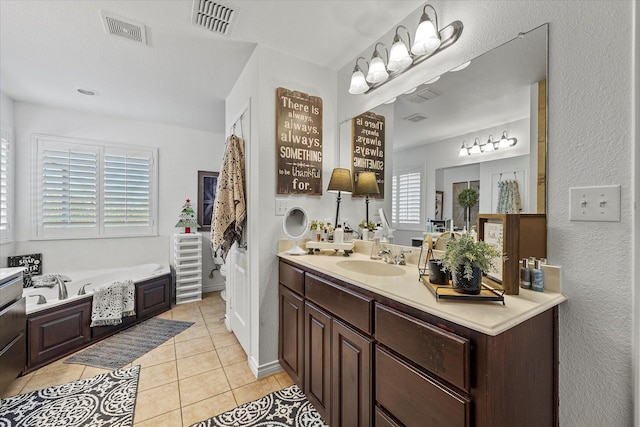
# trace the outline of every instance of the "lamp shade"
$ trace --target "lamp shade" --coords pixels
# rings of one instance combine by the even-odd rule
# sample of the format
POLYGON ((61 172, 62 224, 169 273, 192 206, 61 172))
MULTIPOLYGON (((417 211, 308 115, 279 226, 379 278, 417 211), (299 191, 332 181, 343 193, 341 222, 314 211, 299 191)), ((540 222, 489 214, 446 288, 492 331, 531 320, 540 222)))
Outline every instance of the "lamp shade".
POLYGON ((350 86, 348 90, 350 94, 363 94, 370 88, 366 81, 363 73, 358 66, 352 74, 350 86))
POLYGON ((423 12, 417 29, 415 34, 414 43, 412 47, 412 53, 416 55, 425 55, 433 53, 439 48, 441 41, 437 28, 426 12, 423 12))
POLYGON ((328 187, 326 191, 333 192, 340 192, 351 193, 353 189, 350 170, 343 168, 335 168, 332 173, 328 187))
POLYGON ((367 76, 366 77, 366 81, 373 84, 379 83, 386 80, 389 76, 384 63, 380 56, 376 53, 371 61, 367 76))
POLYGON ((358 179, 356 183, 355 193, 361 195, 370 195, 379 194, 379 189, 375 172, 362 172, 358 175, 358 179))
POLYGON ((389 71, 393 72, 405 70, 407 68, 414 62, 410 55, 407 47, 397 34, 394 38, 394 41, 391 47, 389 55, 389 62, 387 67, 389 71))

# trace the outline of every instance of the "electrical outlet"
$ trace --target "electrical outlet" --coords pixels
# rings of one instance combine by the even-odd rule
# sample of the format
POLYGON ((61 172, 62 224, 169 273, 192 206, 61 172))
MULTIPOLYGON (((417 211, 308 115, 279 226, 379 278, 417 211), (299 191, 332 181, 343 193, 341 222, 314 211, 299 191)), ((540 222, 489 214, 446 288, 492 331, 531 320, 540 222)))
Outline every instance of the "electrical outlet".
POLYGON ((288 199, 276 199, 276 213, 275 211, 276 216, 284 216, 288 209, 288 199))
POLYGON ((619 222, 621 205, 620 196, 620 185, 612 185, 610 186, 584 187, 570 188, 570 221, 604 221, 619 222))

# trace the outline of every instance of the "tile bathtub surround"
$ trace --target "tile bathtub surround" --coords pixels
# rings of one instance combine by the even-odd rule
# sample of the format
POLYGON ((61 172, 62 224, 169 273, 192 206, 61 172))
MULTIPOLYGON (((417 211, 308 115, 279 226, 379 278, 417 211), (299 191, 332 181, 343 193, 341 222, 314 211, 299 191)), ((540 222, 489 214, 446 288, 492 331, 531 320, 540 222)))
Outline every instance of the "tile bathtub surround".
MULTIPOLYGON (((130 364, 141 366, 134 421, 134 427, 186 427, 231 409, 237 406, 293 384, 292 380, 284 372, 259 380, 254 377, 247 365, 247 356, 233 334, 228 332, 223 322, 225 305, 218 292, 203 295, 203 300, 178 306, 158 316, 167 319, 191 321, 197 323, 130 364)), ((1 397, 7 397, 104 373, 109 370, 74 364, 64 364, 62 359, 15 380, 1 397)))

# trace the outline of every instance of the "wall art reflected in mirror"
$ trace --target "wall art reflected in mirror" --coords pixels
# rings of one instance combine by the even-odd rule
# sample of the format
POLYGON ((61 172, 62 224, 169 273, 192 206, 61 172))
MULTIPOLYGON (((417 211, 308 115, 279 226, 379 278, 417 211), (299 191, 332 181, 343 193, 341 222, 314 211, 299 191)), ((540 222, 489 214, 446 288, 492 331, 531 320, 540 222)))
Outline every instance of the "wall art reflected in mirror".
MULTIPOLYGON (((515 197, 513 193, 505 194, 503 189, 515 187, 504 183, 514 182, 521 202, 511 204, 522 213, 546 213, 547 111, 548 23, 517 36, 517 37, 439 76, 428 76, 425 83, 369 111, 384 116, 389 130, 386 135, 387 167, 386 179, 397 186, 383 200, 384 209, 391 213, 396 243, 409 245, 412 238, 421 236, 429 219, 453 219, 456 230, 472 225, 478 213, 498 213, 501 200, 515 197), (464 212, 457 199, 461 181, 478 191, 478 203, 464 212), (407 176, 415 177, 418 173, 420 181, 419 186, 408 189, 400 186, 407 176), (437 195, 442 194, 442 206, 436 206, 437 195), (417 196, 421 202, 417 210, 412 202, 417 196), (413 193, 406 197, 407 190, 413 193)), ((340 124, 340 165, 346 165, 352 161, 350 120, 340 124)))

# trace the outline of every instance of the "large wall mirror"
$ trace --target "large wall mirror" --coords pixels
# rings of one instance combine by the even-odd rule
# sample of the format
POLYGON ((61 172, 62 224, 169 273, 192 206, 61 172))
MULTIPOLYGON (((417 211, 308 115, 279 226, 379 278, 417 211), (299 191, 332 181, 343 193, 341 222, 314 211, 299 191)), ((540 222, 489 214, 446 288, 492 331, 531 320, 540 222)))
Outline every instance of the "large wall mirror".
MULTIPOLYGON (((385 117, 386 123, 385 143, 387 152, 385 178, 389 184, 402 182, 401 177, 420 175, 420 215, 400 224, 399 217, 407 206, 392 206, 392 190, 386 195, 382 205, 394 221, 396 243, 409 245, 412 237, 421 236, 429 219, 452 219, 457 228, 474 223, 477 213, 497 213, 500 191, 509 182, 517 182, 521 203, 521 213, 546 213, 547 68, 548 23, 532 30, 522 33, 512 40, 465 63, 439 76, 425 76, 428 80, 414 90, 400 95, 370 111, 385 117), (466 212, 459 208, 457 195, 465 188, 478 189, 478 203, 466 212), (484 147, 484 152, 460 156, 461 146, 472 147, 475 142, 484 147), (506 137, 516 140, 489 152, 488 141, 498 142, 506 131, 506 137)), ((340 164, 344 167, 351 162, 351 139, 352 119, 340 124, 340 164)))

